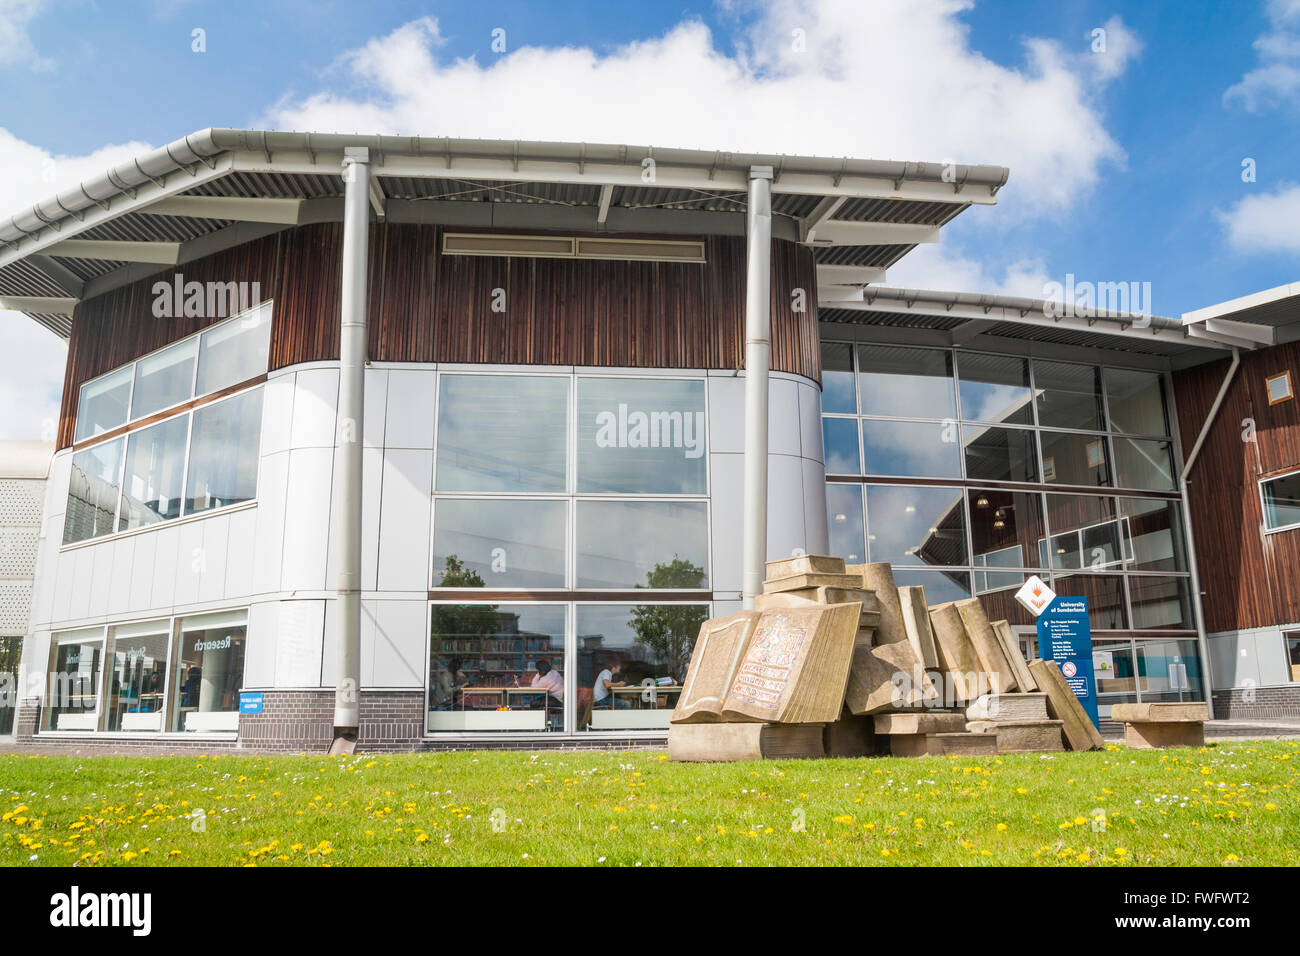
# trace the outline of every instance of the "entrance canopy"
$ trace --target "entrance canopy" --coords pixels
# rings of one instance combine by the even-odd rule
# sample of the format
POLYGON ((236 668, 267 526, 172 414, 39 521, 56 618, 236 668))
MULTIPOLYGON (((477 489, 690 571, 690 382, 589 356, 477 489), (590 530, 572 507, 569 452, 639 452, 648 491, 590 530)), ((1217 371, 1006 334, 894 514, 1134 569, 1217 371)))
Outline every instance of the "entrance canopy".
POLYGON ((518 229, 664 234, 744 234, 750 168, 772 167, 773 237, 809 244, 818 262, 818 286, 832 296, 885 280, 886 270, 918 244, 938 241, 941 227, 972 204, 991 205, 1010 174, 1005 167, 752 154, 631 146, 206 129, 125 163, 0 221, 0 307, 21 311, 66 338, 76 302, 172 267, 295 225, 343 220, 343 148, 369 147, 372 166, 370 197, 374 217, 390 222, 518 229))

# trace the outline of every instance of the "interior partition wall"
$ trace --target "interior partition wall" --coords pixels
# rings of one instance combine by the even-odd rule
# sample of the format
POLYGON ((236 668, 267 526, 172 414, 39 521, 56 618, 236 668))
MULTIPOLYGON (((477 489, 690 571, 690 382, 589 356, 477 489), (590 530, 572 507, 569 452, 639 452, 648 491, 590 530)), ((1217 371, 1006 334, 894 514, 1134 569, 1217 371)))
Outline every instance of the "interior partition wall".
POLYGON ((1183 512, 1176 489, 1177 453, 1164 376, 1157 371, 1043 359, 985 351, 833 340, 823 336, 823 424, 827 477, 827 518, 832 551, 852 562, 890 561, 899 585, 923 585, 930 604, 977 596, 993 619, 1007 619, 1016 629, 1026 654, 1035 652, 1033 618, 1013 597, 1030 573, 1049 581, 1058 594, 1088 596, 1094 640, 1113 649, 1097 659, 1117 672, 1097 674, 1103 706, 1122 701, 1202 698, 1183 512))

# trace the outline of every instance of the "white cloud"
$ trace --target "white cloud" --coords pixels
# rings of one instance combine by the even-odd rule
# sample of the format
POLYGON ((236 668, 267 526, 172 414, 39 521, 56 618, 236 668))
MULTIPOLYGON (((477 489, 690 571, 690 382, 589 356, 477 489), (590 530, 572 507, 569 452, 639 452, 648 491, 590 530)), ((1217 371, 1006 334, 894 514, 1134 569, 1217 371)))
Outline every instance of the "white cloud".
MULTIPOLYGON (((66 343, 21 313, 0 311, 0 332, 6 347, 0 351, 0 439, 23 438, 53 440, 66 358, 66 343)), ((0 168, 6 172, 0 179, 0 217, 8 217, 25 205, 30 205, 150 149, 148 144, 137 142, 102 147, 86 155, 55 154, 22 140, 0 127, 0 168)))
POLYGON ((1224 92, 1223 99, 1226 106, 1238 102, 1249 112, 1287 103, 1300 104, 1300 0, 1268 0, 1264 9, 1271 26, 1270 32, 1261 35, 1252 43, 1259 59, 1259 65, 1244 75, 1241 80, 1224 92))
POLYGON ((888 271, 888 286, 958 292, 977 292, 1043 299, 1045 287, 1053 280, 1042 258, 1022 258, 1007 264, 998 271, 990 268, 988 263, 943 250, 940 245, 921 245, 888 271))
POLYGON ((40 55, 32 42, 28 29, 30 22, 45 10, 46 0, 0 0, 0 67, 26 66, 38 72, 54 68, 53 61, 40 55))
POLYGON ((1089 33, 1089 53, 1085 55, 1098 80, 1103 83, 1117 79, 1142 52, 1144 45, 1140 38, 1126 26, 1120 16, 1114 14, 1102 26, 1089 33))
POLYGON ((53 441, 56 433, 67 348, 62 340, 21 313, 0 311, 0 333, 6 346, 0 354, 0 439, 23 439, 53 441))
POLYGON ((82 181, 104 172, 113 166, 147 152, 153 147, 140 141, 108 145, 83 155, 56 154, 18 138, 0 126, 0 168, 6 172, 0 179, 0 217, 6 218, 25 206, 30 206, 82 181))
POLYGON ((1111 18, 1107 65, 1087 54, 1084 40, 1068 51, 1054 40, 1026 39, 1022 65, 1000 65, 971 48, 969 30, 958 17, 971 6, 963 0, 882 0, 866 11, 858 0, 770 0, 758 7, 739 51, 721 52, 703 23, 686 19, 663 35, 599 53, 584 47, 521 47, 483 62, 440 55, 443 39, 434 18, 417 19, 343 57, 339 67, 358 94, 321 93, 281 101, 266 116, 270 125, 293 129, 607 142, 898 159, 1004 164, 1013 170, 1003 217, 1062 211, 1089 191, 1106 164, 1123 162, 1123 152, 1105 129, 1095 94, 1135 56, 1139 43, 1117 18, 1111 18))
POLYGON ((1241 200, 1227 210, 1215 212, 1217 217, 1225 229, 1229 245, 1237 252, 1259 252, 1300 253, 1300 188, 1300 184, 1282 183, 1276 192, 1249 196, 1241 200))

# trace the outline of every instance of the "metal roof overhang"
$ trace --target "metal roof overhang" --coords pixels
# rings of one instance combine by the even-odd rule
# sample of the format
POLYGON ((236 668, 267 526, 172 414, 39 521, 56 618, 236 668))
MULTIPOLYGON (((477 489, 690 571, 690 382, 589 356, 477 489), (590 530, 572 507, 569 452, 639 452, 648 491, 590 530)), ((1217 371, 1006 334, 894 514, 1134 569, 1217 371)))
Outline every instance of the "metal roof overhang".
POLYGON ((634 146, 205 129, 117 167, 0 222, 0 307, 21 310, 63 337, 69 335, 75 303, 158 271, 294 226, 342 219, 342 160, 344 147, 368 146, 372 157, 374 215, 389 222, 508 228, 691 234, 743 234, 749 171, 754 166, 772 166, 773 235, 810 245, 818 261, 818 287, 846 293, 884 279, 886 270, 919 243, 937 241, 941 227, 972 204, 992 204, 1010 174, 1005 167, 735 153, 634 146))
POLYGON ((873 286, 844 296, 842 301, 819 300, 819 320, 825 326, 837 324, 861 328, 860 339, 880 342, 913 343, 1021 353, 1031 355, 1174 370, 1221 358, 1235 347, 1247 350, 1273 344, 1273 329, 1263 325, 1236 321, 1230 335, 1218 328, 1198 329, 1179 318, 1119 312, 1093 308, 1065 310, 1059 302, 1026 298, 873 286))

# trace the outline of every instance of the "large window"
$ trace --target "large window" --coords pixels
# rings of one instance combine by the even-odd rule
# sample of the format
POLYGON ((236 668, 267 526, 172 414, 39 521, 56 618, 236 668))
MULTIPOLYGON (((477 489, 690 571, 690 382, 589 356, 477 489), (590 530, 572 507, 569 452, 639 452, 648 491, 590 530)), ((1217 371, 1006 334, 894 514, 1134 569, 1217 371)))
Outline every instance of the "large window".
POLYGON ((226 321, 81 386, 74 440, 79 442, 167 410, 176 409, 170 418, 141 425, 124 435, 74 453, 63 539, 65 545, 250 500, 255 497, 261 429, 262 390, 259 386, 201 405, 198 400, 260 376, 267 368, 271 307, 267 304, 226 321))
POLYGON ((565 699, 568 688, 566 660, 567 609, 564 604, 437 604, 432 604, 428 710, 429 731, 481 732, 560 731, 565 730, 565 699))
POLYGON ((440 375, 433 538, 433 588, 656 590, 709 590, 706 390, 704 378, 448 372, 440 375))
POLYGON ((243 680, 247 613, 242 610, 119 624, 55 634, 52 642, 43 729, 48 731, 163 732, 193 733, 234 732, 238 730, 238 696, 243 680))
MULTIPOLYGON (((890 561, 898 581, 926 586, 929 603, 975 594, 994 618, 1029 627, 1033 619, 1013 598, 1030 572, 1047 579, 1059 593, 1089 596, 1096 630, 1191 631, 1195 626, 1180 502, 1175 492, 1177 465, 1163 374, 960 349, 823 342, 823 436, 827 476, 827 523, 831 552, 852 562, 890 561)), ((1261 484, 1269 527, 1300 526, 1300 475, 1261 484)))
POLYGON ((93 731, 98 725, 103 664, 104 634, 102 627, 54 634, 52 641, 45 704, 43 711, 43 729, 57 731, 93 731))

